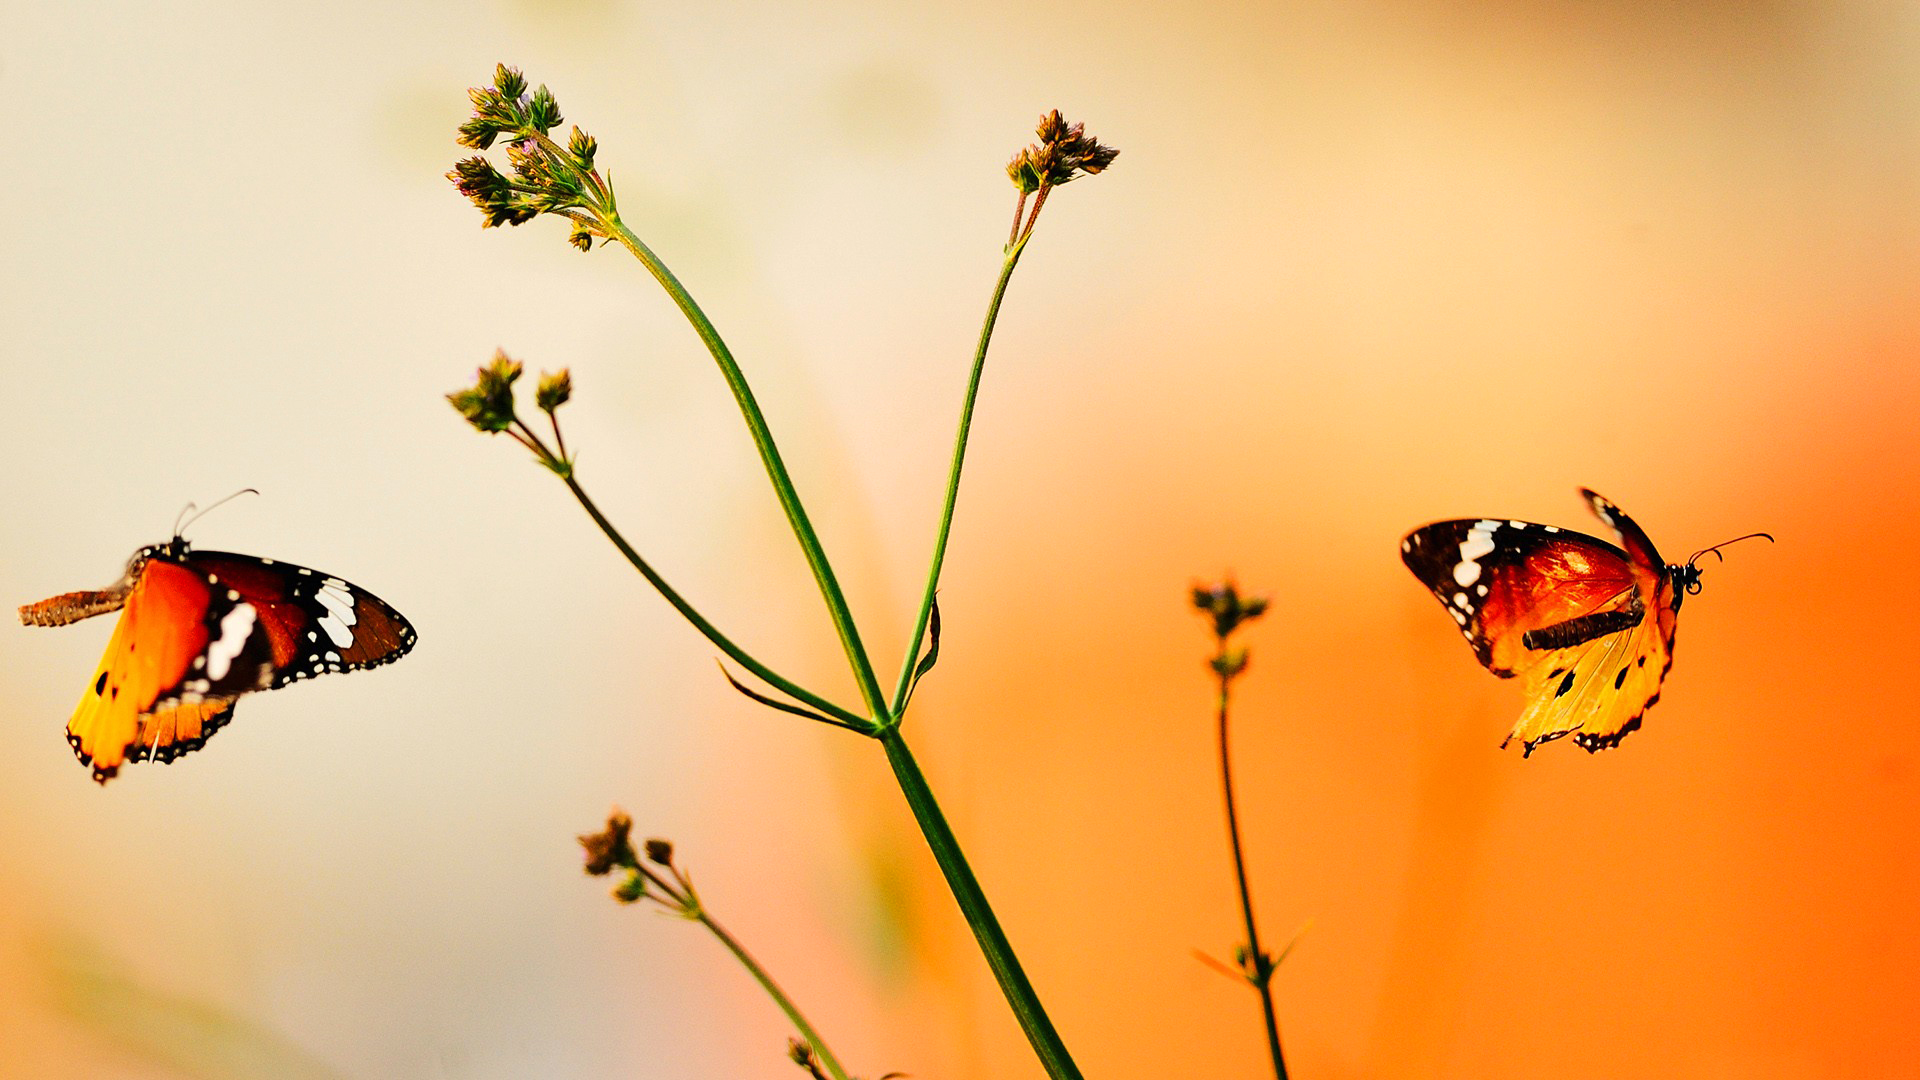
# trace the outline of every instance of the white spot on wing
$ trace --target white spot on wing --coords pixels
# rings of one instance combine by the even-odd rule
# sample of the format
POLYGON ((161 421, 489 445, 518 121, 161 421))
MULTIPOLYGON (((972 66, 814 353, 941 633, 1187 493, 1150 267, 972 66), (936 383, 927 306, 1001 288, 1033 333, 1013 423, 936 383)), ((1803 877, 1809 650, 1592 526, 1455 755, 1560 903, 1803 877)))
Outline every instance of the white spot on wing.
POLYGON ((356 600, 349 586, 337 579, 328 578, 314 597, 324 607, 345 627, 356 625, 357 619, 355 612, 356 600))
POLYGON ((1457 584, 1464 588, 1475 583, 1481 575, 1482 570, 1477 560, 1495 550, 1495 544, 1492 538, 1494 532, 1501 527, 1501 522, 1490 520, 1481 520, 1471 527, 1466 538, 1459 543, 1460 562, 1453 568, 1453 575, 1457 584))
POLYGON ((319 619, 317 624, 327 635, 334 645, 342 649, 349 648, 353 642, 353 634, 348 625, 341 621, 336 613, 331 612, 319 619))
POLYGON ((251 605, 242 603, 237 605, 221 619, 217 636, 210 642, 206 654, 206 671, 211 680, 225 679, 234 659, 240 654, 252 632, 256 621, 256 614, 251 605))

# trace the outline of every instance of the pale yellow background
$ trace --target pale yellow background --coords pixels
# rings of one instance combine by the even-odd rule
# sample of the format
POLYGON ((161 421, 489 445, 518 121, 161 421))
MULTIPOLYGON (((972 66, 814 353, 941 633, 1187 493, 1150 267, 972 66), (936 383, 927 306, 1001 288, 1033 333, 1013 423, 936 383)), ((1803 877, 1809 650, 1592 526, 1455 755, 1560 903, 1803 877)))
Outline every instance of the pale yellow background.
POLYGON ((577 377, 568 430, 586 483, 654 561, 713 617, 778 667, 851 702, 825 617, 713 367, 669 304, 623 253, 574 254, 557 222, 491 233, 444 182, 466 86, 515 61, 598 137, 628 218, 705 302, 760 391, 884 670, 896 666, 931 530, 966 361, 1013 205, 1000 165, 1054 105, 1124 151, 1110 174, 1059 192, 1014 283, 990 366, 942 598, 948 638, 908 729, 1058 1024, 1090 1078, 1263 1075, 1254 998, 1192 959, 1237 939, 1211 752, 1204 632, 1182 593, 1228 567, 1276 602, 1256 631, 1237 735, 1255 892, 1272 939, 1314 922, 1277 982, 1296 1077, 1886 1077, 1920 1069, 1920 712, 1914 705, 1920 470, 1920 9, 1905 3, 1112 4, 78 3, 3 3, 0 42, 9 131, 1 222, 0 598, 11 604, 105 583, 187 503, 260 488, 193 527, 194 542, 321 566, 379 593, 414 619, 421 645, 399 666, 253 698, 205 752, 94 788, 59 733, 111 627, 0 630, 0 1077, 788 1077, 782 1019, 698 929, 612 904, 571 843, 615 802, 678 843, 710 902, 782 977, 857 1071, 949 1080, 1040 1076, 914 834, 876 746, 753 707, 724 686, 705 643, 672 616, 517 448, 468 432, 441 400, 497 347, 577 377), (1732 549, 1687 608, 1667 697, 1618 752, 1496 753, 1518 695, 1484 674, 1394 555, 1402 532, 1432 518, 1493 513, 1588 529, 1576 484, 1618 500, 1673 558, 1753 528, 1781 539, 1732 549))

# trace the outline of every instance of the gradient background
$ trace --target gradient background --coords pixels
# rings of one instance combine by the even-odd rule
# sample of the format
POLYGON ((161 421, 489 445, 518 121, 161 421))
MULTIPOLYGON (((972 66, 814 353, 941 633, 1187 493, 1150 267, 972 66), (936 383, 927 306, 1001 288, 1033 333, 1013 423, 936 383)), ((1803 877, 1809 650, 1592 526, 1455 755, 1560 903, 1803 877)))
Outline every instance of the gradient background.
POLYGON ((1297 1077, 1840 1077, 1920 1076, 1920 711, 1914 704, 1920 468, 1920 8, 1903 3, 1110 5, 656 4, 585 0, 476 4, 8 3, 0 7, 0 71, 12 103, 0 307, 9 419, 0 429, 0 594, 11 604, 105 583, 189 501, 260 488, 193 527, 194 542, 311 564, 364 583, 414 619, 422 644, 398 667, 249 699, 211 749, 96 790, 59 736, 110 625, 0 633, 0 1075, 29 1077, 790 1077, 781 1017, 698 930, 608 901, 572 844, 616 803, 679 846, 713 908, 769 963, 857 1072, 938 1078, 1040 1076, 917 837, 876 746, 751 706, 717 678, 708 646, 651 596, 546 474, 462 426, 441 400, 498 346, 577 378, 568 423, 586 484, 655 564, 741 642, 801 681, 853 700, 828 624, 719 378, 676 312, 624 253, 575 254, 557 222, 488 233, 444 181, 467 86, 515 61, 599 138, 627 215, 704 302, 754 380, 884 671, 893 670, 923 569, 966 363, 1012 208, 1001 164, 1053 105, 1124 151, 1112 172, 1058 193, 1015 280, 995 344, 942 595, 946 646, 908 730, 1036 983, 1089 1077, 1263 1074, 1255 998, 1194 960, 1239 936, 1212 757, 1205 633, 1184 590, 1227 569, 1274 597, 1240 701, 1236 739, 1256 897, 1269 938, 1313 924, 1276 982, 1297 1077), (1519 697, 1480 670, 1395 553, 1403 532, 1433 518, 1488 514, 1593 528, 1572 489, 1585 483, 1621 502, 1673 558, 1754 528, 1779 536, 1708 565, 1663 702, 1619 752, 1497 753, 1519 697))

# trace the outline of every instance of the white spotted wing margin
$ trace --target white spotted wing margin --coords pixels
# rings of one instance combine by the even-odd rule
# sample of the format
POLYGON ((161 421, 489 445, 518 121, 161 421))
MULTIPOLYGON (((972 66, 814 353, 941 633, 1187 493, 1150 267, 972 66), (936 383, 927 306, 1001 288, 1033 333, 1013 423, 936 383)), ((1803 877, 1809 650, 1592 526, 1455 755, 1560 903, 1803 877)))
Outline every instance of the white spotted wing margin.
POLYGON ((1671 658, 1674 600, 1666 571, 1636 525, 1596 496, 1589 496, 1595 509, 1613 512, 1626 541, 1644 549, 1630 553, 1603 540, 1561 528, 1507 519, 1460 519, 1423 526, 1401 541, 1402 560, 1445 608, 1484 666, 1500 677, 1526 676, 1529 704, 1507 738, 1520 740, 1527 755, 1540 744, 1568 735, 1590 752, 1617 745, 1656 699, 1671 658))

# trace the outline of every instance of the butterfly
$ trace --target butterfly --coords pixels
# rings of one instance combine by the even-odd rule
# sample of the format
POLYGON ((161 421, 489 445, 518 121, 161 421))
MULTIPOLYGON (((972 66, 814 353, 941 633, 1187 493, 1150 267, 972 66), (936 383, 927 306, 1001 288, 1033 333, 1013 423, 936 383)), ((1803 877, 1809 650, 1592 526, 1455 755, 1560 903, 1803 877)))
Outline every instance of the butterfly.
MULTIPOLYGON (((1403 562, 1446 608, 1484 666, 1501 678, 1525 676, 1528 704, 1501 747, 1518 737, 1526 757, 1541 744, 1570 735, 1589 753, 1616 746, 1640 725, 1646 710, 1659 700, 1662 684, 1671 666, 1678 612, 1684 597, 1701 591, 1699 559, 1735 540, 1698 552, 1685 564, 1666 564, 1640 526, 1608 500, 1585 488, 1579 490, 1601 521, 1612 529, 1620 545, 1569 530, 1515 520, 1463 519, 1428 524, 1409 533, 1400 544, 1403 562)), ((1756 532, 1740 539, 1772 536, 1756 532)))
POLYGON ((120 581, 104 590, 67 593, 18 609, 26 625, 57 626, 117 610, 122 613, 101 661, 67 726, 68 743, 99 784, 114 778, 122 764, 152 759, 168 762, 198 748, 230 721, 238 697, 326 673, 362 670, 395 661, 412 649, 417 635, 408 621, 384 601, 340 578, 303 567, 242 554, 194 550, 177 532, 171 541, 137 550, 120 581))

